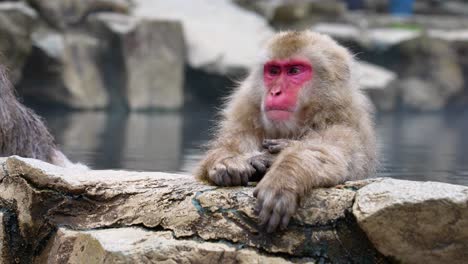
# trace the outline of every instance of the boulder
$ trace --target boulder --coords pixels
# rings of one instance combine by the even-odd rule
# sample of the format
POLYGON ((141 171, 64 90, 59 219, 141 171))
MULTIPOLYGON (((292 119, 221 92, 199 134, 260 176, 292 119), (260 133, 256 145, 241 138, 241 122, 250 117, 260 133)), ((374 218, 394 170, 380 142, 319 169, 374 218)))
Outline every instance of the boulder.
POLYGON ((159 1, 147 0, 135 0, 136 6, 132 13, 136 17, 153 19, 178 20, 182 22, 188 51, 188 62, 191 67, 210 73, 215 73, 220 75, 235 74, 242 70, 246 70, 253 62, 263 42, 274 33, 264 19, 255 13, 247 11, 235 5, 229 0, 210 1, 209 5, 205 0, 195 0, 188 2, 184 0, 159 1))
POLYGON ((89 24, 91 30, 99 39, 102 46, 101 62, 102 72, 106 81, 111 100, 111 106, 119 107, 123 104, 128 108, 134 110, 144 110, 157 108, 162 109, 177 109, 181 107, 184 101, 183 84, 184 84, 185 44, 182 27, 180 22, 157 19, 142 19, 119 14, 103 13, 90 17, 89 24))
POLYGON ((401 93, 402 101, 402 105, 407 108, 414 110, 423 111, 434 111, 442 109, 446 103, 446 98, 440 95, 439 87, 434 84, 433 83, 416 78, 405 78, 398 81, 397 88, 401 93))
POLYGON ((101 50, 99 40, 95 37, 89 34, 82 32, 70 31, 62 34, 45 28, 42 28, 33 34, 34 49, 29 59, 24 71, 24 77, 19 85, 19 89, 24 96, 34 97, 35 100, 55 103, 78 109, 98 109, 105 108, 108 104, 109 100, 101 70, 98 61, 101 50))
POLYGON ((131 228, 112 228, 103 230, 75 231, 65 228, 60 228, 51 240, 47 247, 35 262, 56 264, 67 263, 145 263, 149 262, 154 263, 221 263, 270 263, 274 264, 285 263, 294 263, 279 257, 272 257, 261 254, 254 250, 239 248, 233 245, 209 242, 200 242, 192 240, 177 240, 170 231, 154 232, 135 227, 131 228))
POLYGON ((31 34, 34 29, 38 19, 36 12, 23 3, 19 2, 0 2, 0 63, 6 66, 10 71, 9 75, 12 82, 15 83, 21 78, 21 71, 32 49, 32 45, 31 34))
POLYGON ((69 0, 65 1, 61 0, 49 0, 45 1, 39 0, 25 0, 38 11, 42 19, 46 21, 48 25, 54 28, 63 30, 70 26, 76 25, 84 21, 87 16, 92 13, 105 11, 109 11, 121 13, 129 13, 131 8, 132 0, 69 0))
POLYGON ((31 97, 37 101, 57 103, 75 109, 101 109, 108 108, 140 110, 157 109, 179 109, 183 102, 183 93, 185 49, 181 26, 178 22, 140 19, 118 14, 104 13, 90 16, 85 29, 69 30, 63 33, 43 27, 34 32, 33 37, 34 49, 24 71, 24 77, 19 86, 22 96, 31 97))
POLYGON ((404 42, 392 48, 390 52, 397 54, 397 58, 392 68, 397 72, 402 80, 399 85, 401 95, 404 108, 415 110, 439 110, 444 108, 452 97, 462 92, 464 84, 464 80, 461 67, 458 61, 456 50, 447 41, 426 36, 424 36, 404 42))
POLYGON ((359 61, 357 65, 358 77, 359 84, 361 89, 365 89, 371 100, 378 109, 383 111, 387 111, 394 110, 396 106, 397 100, 397 91, 395 83, 398 76, 394 73, 381 67, 368 63, 361 61, 359 61))
POLYGON ((432 29, 424 31, 407 28, 385 28, 359 27, 352 25, 323 23, 313 26, 313 30, 330 35, 346 46, 350 47, 362 59, 390 69, 397 74, 398 80, 391 82, 391 88, 378 93, 370 92, 371 97, 378 107, 383 110, 392 110, 400 100, 405 109, 420 111, 427 111, 440 110, 447 106, 448 102, 456 96, 461 94, 465 85, 462 68, 466 64, 460 55, 464 53, 463 45, 468 39, 468 31, 463 29, 457 30, 450 30, 432 29))
POLYGON ((335 0, 324 1, 316 0, 286 1, 286 0, 276 7, 271 18, 271 22, 274 27, 278 29, 305 29, 309 28, 311 24, 314 24, 320 21, 333 21, 338 19, 346 13, 346 5, 343 1, 335 0))
POLYGON ((269 234, 265 233, 258 225, 254 209, 253 187, 220 188, 196 182, 191 176, 152 172, 101 171, 65 169, 36 160, 13 157, 4 162, 4 176, 0 182, 0 201, 10 201, 5 207, 16 217, 13 226, 17 227, 15 239, 23 241, 24 247, 12 251, 14 256, 24 262, 43 262, 62 263, 67 260, 81 262, 106 263, 106 259, 138 262, 147 256, 151 259, 163 259, 181 260, 186 257, 198 263, 203 263, 207 255, 221 258, 229 263, 240 262, 251 262, 256 260, 305 262, 309 261, 342 262, 388 262, 368 241, 350 213, 356 190, 373 181, 350 183, 339 188, 316 189, 306 198, 287 230, 269 234))
POLYGON ((3 227, 2 245, 6 252, 2 257, 26 263, 99 263, 161 261, 207 263, 211 259, 232 263, 270 262, 275 263, 306 262, 357 263, 391 263, 396 260, 405 263, 462 263, 468 258, 468 187, 434 182, 417 182, 380 178, 346 183, 337 187, 315 189, 305 198, 286 230, 268 234, 258 225, 254 207, 253 186, 225 188, 205 185, 186 175, 153 172, 101 171, 62 168, 36 160, 14 157, 1 160, 3 169, 0 173, 0 204, 3 227))
POLYGON ((301 0, 297 1, 283 0, 272 1, 264 0, 257 1, 239 0, 235 0, 236 3, 245 8, 256 12, 267 18, 274 27, 280 29, 304 29, 310 27, 310 25, 320 21, 332 21, 337 20, 346 13, 346 5, 343 1, 335 0, 328 1, 312 0, 301 0))
POLYGON ((415 182, 391 179, 386 179, 366 186, 358 190, 353 209, 353 213, 356 217, 359 224, 379 251, 403 263, 465 263, 468 258, 468 187, 434 182, 415 182))

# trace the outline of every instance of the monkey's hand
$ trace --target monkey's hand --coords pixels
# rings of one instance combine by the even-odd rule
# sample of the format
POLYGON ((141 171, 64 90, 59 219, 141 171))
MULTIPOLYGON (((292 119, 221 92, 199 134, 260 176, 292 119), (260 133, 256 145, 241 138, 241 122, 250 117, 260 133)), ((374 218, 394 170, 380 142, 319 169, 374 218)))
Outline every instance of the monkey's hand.
POLYGON ((263 177, 264 176, 276 157, 276 155, 271 154, 268 152, 263 152, 261 153, 253 156, 248 159, 248 161, 256 171, 253 176, 249 179, 252 181, 260 181, 263 177))
POLYGON ((222 186, 240 186, 238 185, 247 186, 249 179, 255 172, 254 167, 249 163, 247 159, 241 156, 236 157, 229 157, 222 160, 214 165, 208 172, 208 176, 215 185, 222 186))
POLYGON ((268 233, 275 231, 279 226, 282 230, 286 228, 292 215, 296 212, 298 205, 298 195, 294 189, 288 188, 288 184, 282 184, 276 180, 278 177, 271 177, 272 171, 259 183, 254 191, 254 195, 257 199, 257 203, 254 211, 258 214, 261 226, 265 227, 268 233))
POLYGON ((277 154, 294 142, 296 140, 284 139, 264 139, 262 143, 262 147, 267 150, 268 150, 269 153, 273 154, 277 154))

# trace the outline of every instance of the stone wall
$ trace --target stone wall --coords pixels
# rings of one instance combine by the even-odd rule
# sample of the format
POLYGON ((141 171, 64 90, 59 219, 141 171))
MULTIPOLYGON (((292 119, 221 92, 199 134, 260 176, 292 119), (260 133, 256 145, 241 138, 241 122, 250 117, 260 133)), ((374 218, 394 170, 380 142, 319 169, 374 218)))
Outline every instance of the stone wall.
POLYGON ((15 157, 3 159, 0 183, 0 215, 3 221, 0 227, 1 263, 10 263, 212 263, 217 262, 236 263, 390 263, 395 260, 407 263, 462 263, 468 258, 468 188, 449 184, 416 182, 387 179, 374 179, 349 183, 333 188, 315 190, 302 203, 287 230, 270 234, 265 233, 258 225, 253 209, 255 199, 252 195, 253 187, 224 188, 202 185, 189 176, 163 173, 78 170, 63 169, 40 161, 15 157))

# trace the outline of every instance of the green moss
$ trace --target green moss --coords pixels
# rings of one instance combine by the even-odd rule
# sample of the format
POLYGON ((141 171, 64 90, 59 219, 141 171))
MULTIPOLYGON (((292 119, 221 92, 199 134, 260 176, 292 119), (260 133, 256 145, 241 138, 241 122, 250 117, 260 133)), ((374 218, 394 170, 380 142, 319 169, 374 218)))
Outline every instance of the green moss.
POLYGON ((418 32, 423 30, 424 29, 420 26, 416 24, 407 23, 397 22, 396 22, 389 25, 390 28, 399 29, 403 29, 407 30, 416 31, 418 32))

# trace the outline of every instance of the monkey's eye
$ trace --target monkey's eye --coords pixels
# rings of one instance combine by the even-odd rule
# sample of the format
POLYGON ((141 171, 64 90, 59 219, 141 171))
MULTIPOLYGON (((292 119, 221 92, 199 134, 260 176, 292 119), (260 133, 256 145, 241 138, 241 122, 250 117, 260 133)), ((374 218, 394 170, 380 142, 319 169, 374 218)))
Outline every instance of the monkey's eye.
POLYGON ((302 72, 302 67, 300 66, 291 66, 288 70, 288 72, 287 70, 288 75, 294 75, 298 74, 302 72))
POLYGON ((275 76, 280 74, 281 72, 281 68, 278 66, 268 66, 267 69, 268 74, 271 75, 275 76))

